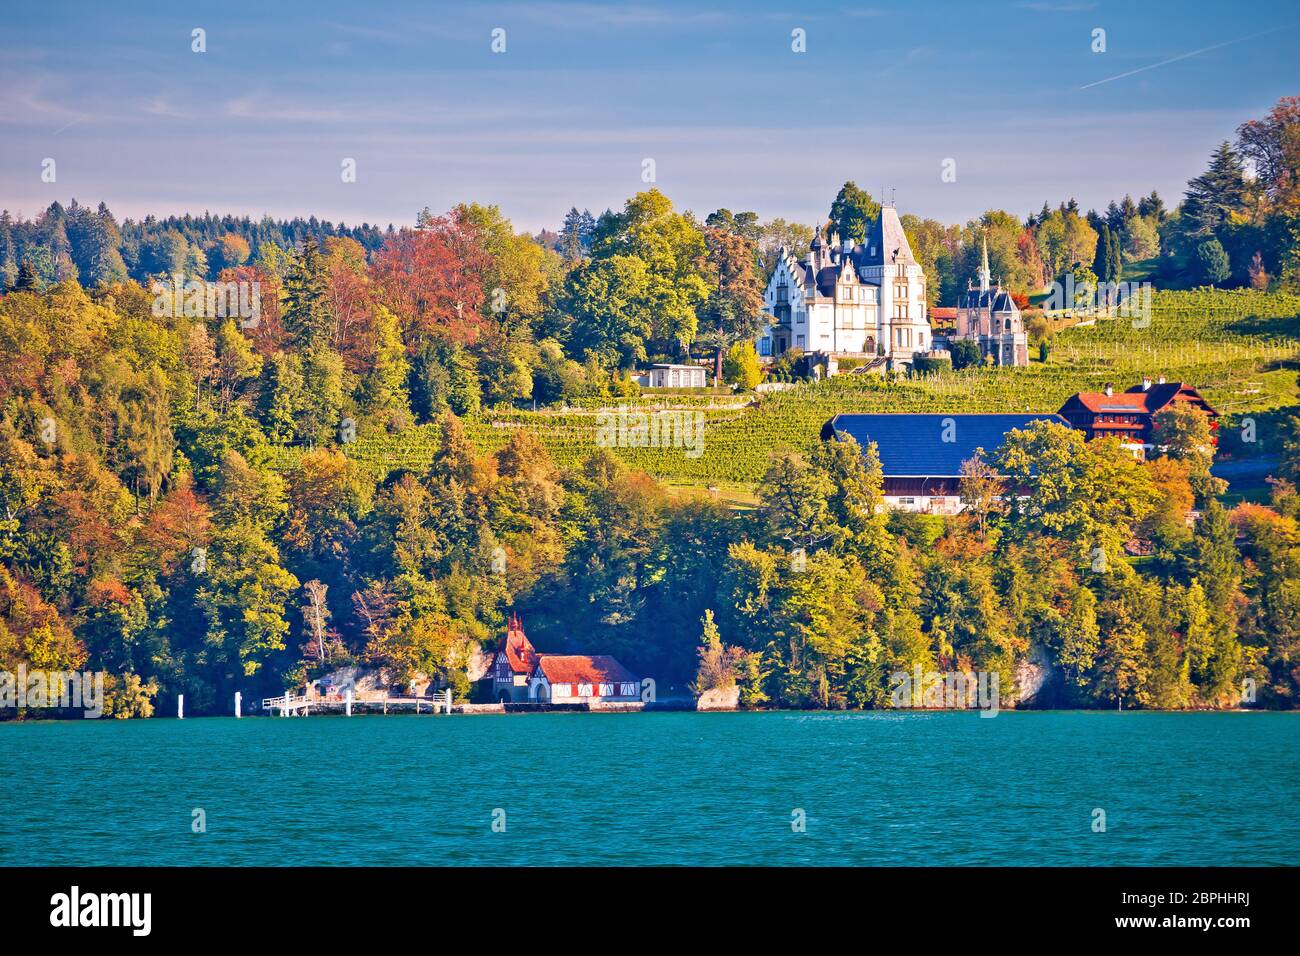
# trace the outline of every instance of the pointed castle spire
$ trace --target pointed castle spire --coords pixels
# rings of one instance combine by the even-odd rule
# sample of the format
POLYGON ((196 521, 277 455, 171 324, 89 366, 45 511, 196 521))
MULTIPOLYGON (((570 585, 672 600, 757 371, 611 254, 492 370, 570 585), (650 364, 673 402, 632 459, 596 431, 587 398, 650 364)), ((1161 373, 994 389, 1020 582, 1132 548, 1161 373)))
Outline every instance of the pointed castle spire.
POLYGON ((991 274, 989 264, 987 246, 987 235, 986 232, 982 238, 982 263, 979 275, 981 292, 986 292, 990 290, 991 274))

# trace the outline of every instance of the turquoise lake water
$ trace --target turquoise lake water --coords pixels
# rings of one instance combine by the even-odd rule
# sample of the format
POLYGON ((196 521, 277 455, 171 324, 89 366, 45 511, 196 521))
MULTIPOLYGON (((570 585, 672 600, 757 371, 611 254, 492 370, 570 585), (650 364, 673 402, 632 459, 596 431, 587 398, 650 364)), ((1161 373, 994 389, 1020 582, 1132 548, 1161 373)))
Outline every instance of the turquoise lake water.
POLYGON ((986 720, 973 713, 670 713, 268 718, 0 724, 0 768, 6 787, 0 806, 0 865, 460 865, 722 864, 979 865, 1271 865, 1300 863, 1300 714, 1263 713, 1007 712, 986 720), (206 812, 206 834, 191 830, 196 807, 206 812), (1093 832, 1094 809, 1105 810, 1106 832, 1093 832), (505 832, 493 832, 494 811, 504 811, 505 832), (804 813, 806 832, 792 830, 797 809, 804 813))

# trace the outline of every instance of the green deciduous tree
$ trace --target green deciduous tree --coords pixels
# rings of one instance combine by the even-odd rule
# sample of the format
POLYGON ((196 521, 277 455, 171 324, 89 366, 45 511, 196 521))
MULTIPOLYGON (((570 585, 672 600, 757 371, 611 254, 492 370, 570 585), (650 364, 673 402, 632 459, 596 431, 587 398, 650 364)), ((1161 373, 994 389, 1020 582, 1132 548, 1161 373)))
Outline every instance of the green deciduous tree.
POLYGON ((865 241, 868 228, 880 217, 880 203, 874 200, 867 191, 860 188, 852 181, 848 181, 840 189, 830 208, 829 217, 833 229, 842 238, 852 239, 855 243, 865 241))

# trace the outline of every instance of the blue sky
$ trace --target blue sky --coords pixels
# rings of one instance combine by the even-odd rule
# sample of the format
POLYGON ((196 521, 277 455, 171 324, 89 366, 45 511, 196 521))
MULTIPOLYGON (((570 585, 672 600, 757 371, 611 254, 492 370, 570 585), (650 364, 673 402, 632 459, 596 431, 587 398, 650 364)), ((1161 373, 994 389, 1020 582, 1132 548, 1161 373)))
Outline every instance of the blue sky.
POLYGON ((879 197, 882 184, 894 188, 899 209, 958 223, 994 207, 1022 214, 1073 195, 1086 207, 1157 188, 1172 206, 1215 145, 1285 95, 1300 94, 1300 9, 1288 0, 1245 5, 1201 2, 1135 3, 1047 0, 849 5, 769 2, 505 3, 260 2, 103 4, 49 1, 6 11, 0 42, 0 206, 32 216, 53 200, 106 201, 119 217, 193 210, 408 224, 423 205, 442 211, 461 199, 496 203, 522 228, 555 227, 571 204, 598 212, 643 188, 642 159, 654 158, 658 185, 680 206, 704 214, 720 206, 806 222, 823 218, 840 183, 851 178, 879 197), (207 53, 191 52, 191 30, 206 30, 207 53), (356 159, 357 182, 341 182, 342 159, 356 159), (506 53, 490 52, 492 29, 505 29, 506 53), (793 29, 805 29, 807 53, 791 52, 793 29), (41 161, 57 162, 57 182, 41 182, 41 161), (1091 52, 1093 29, 1105 29, 1106 52, 1091 52), (940 181, 945 158, 956 160, 956 182, 940 181))

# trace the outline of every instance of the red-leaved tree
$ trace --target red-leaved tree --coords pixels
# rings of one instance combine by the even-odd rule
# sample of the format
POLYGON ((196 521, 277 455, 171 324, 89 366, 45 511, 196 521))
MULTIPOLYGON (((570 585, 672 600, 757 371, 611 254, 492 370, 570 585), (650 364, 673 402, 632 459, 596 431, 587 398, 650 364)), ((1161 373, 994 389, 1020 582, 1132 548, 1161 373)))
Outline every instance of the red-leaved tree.
POLYGON ((489 262, 473 227, 446 216, 426 219, 420 229, 404 229, 388 240, 375 256, 370 270, 380 301, 400 317, 407 344, 410 348, 429 335, 439 335, 459 344, 473 344, 486 327, 487 322, 481 311, 485 296, 481 280, 489 262))

